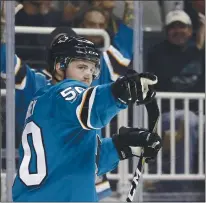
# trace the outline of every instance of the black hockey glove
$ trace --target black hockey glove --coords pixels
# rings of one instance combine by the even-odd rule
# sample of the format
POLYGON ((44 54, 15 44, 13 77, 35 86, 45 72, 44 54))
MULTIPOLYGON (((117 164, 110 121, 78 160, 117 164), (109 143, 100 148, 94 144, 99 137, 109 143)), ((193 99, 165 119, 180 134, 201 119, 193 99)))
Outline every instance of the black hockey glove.
POLYGON ((146 163, 150 160, 155 159, 158 153, 162 146, 162 141, 159 135, 155 133, 152 133, 145 129, 133 128, 121 127, 119 130, 119 134, 117 134, 113 135, 112 139, 115 146, 118 152, 121 161, 122 160, 127 159, 134 156, 140 157, 142 150, 144 151, 143 156, 146 157, 146 163))
POLYGON ((129 70, 125 77, 123 76, 117 79, 117 81, 113 83, 112 88, 112 93, 116 99, 117 99, 123 103, 127 104, 136 102, 137 105, 146 104, 150 102, 155 97, 156 93, 153 88, 153 85, 157 83, 157 76, 154 75, 150 73, 144 73, 138 74, 133 70, 129 70))

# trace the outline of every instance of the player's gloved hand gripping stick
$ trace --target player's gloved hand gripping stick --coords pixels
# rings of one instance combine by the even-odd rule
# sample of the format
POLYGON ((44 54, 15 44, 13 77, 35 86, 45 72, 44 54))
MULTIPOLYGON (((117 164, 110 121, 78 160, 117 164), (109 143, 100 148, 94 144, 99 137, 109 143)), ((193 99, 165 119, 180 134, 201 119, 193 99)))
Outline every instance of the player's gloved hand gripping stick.
POLYGON ((112 86, 112 92, 114 97, 121 102, 127 104, 131 104, 136 103, 136 105, 145 105, 147 109, 148 113, 149 121, 149 130, 145 129, 122 127, 119 130, 119 134, 113 136, 113 141, 116 148, 119 154, 120 160, 123 160, 137 155, 140 159, 133 179, 131 188, 128 196, 127 201, 132 201, 135 193, 144 162, 149 160, 155 158, 158 152, 161 147, 161 139, 158 134, 155 133, 156 128, 156 124, 159 117, 159 110, 156 101, 154 98, 156 93, 153 87, 157 82, 157 77, 150 73, 143 73, 139 74, 134 70, 129 69, 126 75, 119 78, 112 86))
MULTIPOLYGON (((126 200, 128 202, 132 202, 136 191, 137 186, 139 182, 142 171, 145 161, 147 162, 148 161, 147 158, 143 157, 144 152, 145 153, 142 149, 142 152, 136 169, 135 172, 132 182, 130 190, 128 196, 126 200)), ((147 110, 149 121, 149 130, 154 133, 156 132, 158 120, 159 120, 159 116, 160 114, 158 106, 156 101, 155 99, 150 103, 146 104, 145 106, 147 110)))

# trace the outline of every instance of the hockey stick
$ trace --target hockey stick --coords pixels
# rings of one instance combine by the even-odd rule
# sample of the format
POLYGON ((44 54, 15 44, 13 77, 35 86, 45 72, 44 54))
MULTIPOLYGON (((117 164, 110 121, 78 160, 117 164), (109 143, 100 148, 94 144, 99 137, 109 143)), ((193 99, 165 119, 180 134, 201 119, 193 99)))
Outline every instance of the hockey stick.
MULTIPOLYGON (((146 107, 149 120, 149 130, 152 132, 156 132, 158 120, 159 120, 159 116, 160 114, 156 99, 155 99, 150 103, 146 104, 145 107, 146 107)), ((142 154, 144 153, 142 152, 136 169, 134 175, 131 185, 131 187, 128 196, 126 200, 128 202, 132 202, 136 191, 137 186, 139 182, 141 174, 142 174, 142 170, 145 162, 145 159, 142 154)))

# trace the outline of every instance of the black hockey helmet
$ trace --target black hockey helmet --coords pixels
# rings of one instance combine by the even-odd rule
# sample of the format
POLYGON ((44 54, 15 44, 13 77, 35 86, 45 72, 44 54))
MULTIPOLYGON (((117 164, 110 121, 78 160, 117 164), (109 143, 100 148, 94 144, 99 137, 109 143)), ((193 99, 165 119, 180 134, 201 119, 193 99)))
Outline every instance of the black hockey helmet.
POLYGON ((82 37, 68 36, 68 34, 61 34, 56 36, 52 42, 49 49, 48 56, 49 71, 53 76, 55 69, 55 67, 56 63, 60 63, 60 65, 62 69, 66 69, 69 63, 74 59, 83 59, 94 62, 96 65, 96 71, 94 76, 94 79, 98 78, 100 71, 100 54, 93 43, 90 41, 82 37))

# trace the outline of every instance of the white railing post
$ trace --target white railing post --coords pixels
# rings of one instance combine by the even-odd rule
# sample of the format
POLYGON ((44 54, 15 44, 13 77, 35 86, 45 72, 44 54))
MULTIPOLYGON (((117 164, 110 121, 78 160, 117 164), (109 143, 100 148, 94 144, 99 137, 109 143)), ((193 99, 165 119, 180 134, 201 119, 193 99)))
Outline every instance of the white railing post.
POLYGON ((172 98, 170 100, 170 164, 171 162, 170 168, 170 172, 171 174, 175 174, 175 165, 176 167, 175 161, 176 163, 175 156, 175 149, 176 145, 175 138, 176 140, 175 125, 175 100, 176 99, 172 98))
POLYGON ((185 118, 184 123, 184 168, 185 174, 189 174, 190 160, 190 149, 191 151, 189 142, 190 141, 189 138, 190 135, 189 134, 190 128, 189 130, 190 125, 189 120, 189 99, 187 98, 185 98, 184 103, 185 118))
MULTIPOLYGON (((128 174, 129 174, 128 164, 128 160, 125 160, 120 162, 118 167, 118 171, 120 175, 120 178, 118 184, 119 191, 121 195, 121 200, 124 202, 127 196, 129 184, 129 178, 128 174)), ((117 129, 118 131, 121 126, 128 126, 128 110, 126 109, 122 111, 121 111, 118 117, 117 122, 117 129)))
MULTIPOLYGON (((157 161, 157 174, 161 175, 162 173, 162 150, 160 150, 158 154, 157 161)), ((160 117, 158 123, 157 132, 161 138, 162 136, 162 118, 161 113, 160 113, 160 117)), ((159 107, 159 111, 161 112, 162 108, 161 110, 161 98, 157 98, 157 103, 159 107)))
POLYGON ((198 123, 199 121, 198 130, 198 154, 199 158, 198 163, 198 167, 199 171, 198 172, 199 174, 203 174, 204 173, 203 170, 203 165, 204 161, 203 156, 204 149, 203 148, 204 144, 204 140, 203 138, 204 132, 203 128, 205 123, 204 122, 203 117, 204 119, 203 114, 203 108, 204 110, 203 103, 203 99, 199 99, 198 107, 199 105, 198 112, 198 118, 199 116, 198 123))

